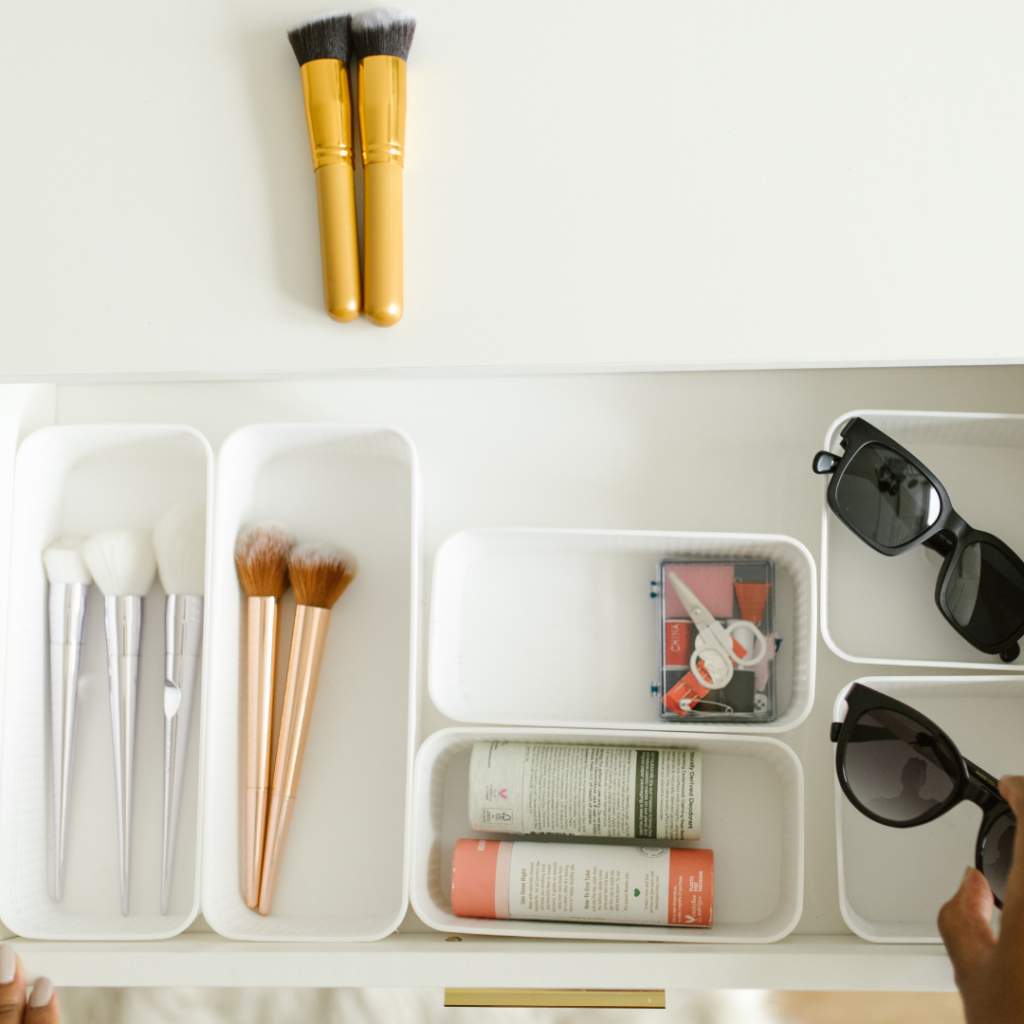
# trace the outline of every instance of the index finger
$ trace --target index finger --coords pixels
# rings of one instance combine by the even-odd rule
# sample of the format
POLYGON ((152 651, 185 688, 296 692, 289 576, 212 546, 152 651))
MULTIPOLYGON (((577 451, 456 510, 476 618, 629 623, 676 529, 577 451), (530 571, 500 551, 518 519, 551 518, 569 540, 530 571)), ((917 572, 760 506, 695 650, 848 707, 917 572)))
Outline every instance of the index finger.
POLYGON ((1003 913, 1000 935, 1024 951, 1024 830, 1021 826, 1024 821, 1024 776, 1002 776, 999 785, 1000 793, 1009 804, 1017 821, 1012 860, 1003 901, 1003 913))

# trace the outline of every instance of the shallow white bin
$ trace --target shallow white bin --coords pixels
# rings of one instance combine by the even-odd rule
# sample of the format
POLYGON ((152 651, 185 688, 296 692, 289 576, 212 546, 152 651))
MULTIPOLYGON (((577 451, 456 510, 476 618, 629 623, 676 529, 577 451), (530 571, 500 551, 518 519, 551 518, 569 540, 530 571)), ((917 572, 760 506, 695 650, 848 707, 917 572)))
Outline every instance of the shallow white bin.
MULTIPOLYGON (((274 940, 376 940, 394 930, 406 912, 408 888, 406 866, 408 788, 411 777, 419 554, 420 502, 416 453, 406 435, 385 427, 318 424, 247 426, 230 435, 219 452, 215 529, 208 708, 209 722, 203 912, 210 925, 227 938, 274 940), (359 558, 359 573, 333 611, 291 828, 272 914, 264 918, 245 907, 242 892, 243 824, 240 811, 244 783, 243 744, 245 602, 233 562, 234 543, 240 527, 271 518, 289 525, 299 541, 323 540, 344 545, 359 558)), ((278 710, 283 694, 295 601, 290 591, 283 602, 278 669, 278 710)))
MULTIPOLYGON (((672 737, 648 732, 570 729, 507 729, 479 727, 445 729, 428 737, 418 752, 413 789, 412 906, 423 921, 437 930, 465 933, 545 938, 706 943, 770 943, 782 939, 797 925, 802 908, 804 823, 803 812, 803 775, 799 760, 788 746, 771 737, 700 734, 672 737), (450 910, 450 875, 455 842, 462 837, 516 838, 470 830, 467 808, 469 761, 474 742, 497 739, 517 741, 699 749, 702 753, 703 775, 702 829, 700 842, 674 844, 715 850, 715 925, 709 929, 458 918, 450 910)), ((571 841, 560 837, 529 836, 529 841, 571 841)))
MULTIPOLYGON (((841 908, 845 921, 856 934, 869 941, 888 943, 940 943, 936 920, 940 908, 958 888, 966 868, 974 865, 975 843, 983 812, 967 801, 931 823, 905 829, 886 827, 863 816, 846 798, 835 779, 837 843, 841 908)), ((964 756, 995 776, 1024 773, 1024 676, 988 676, 944 677, 866 677, 857 681, 913 706, 945 730, 964 756)), ((835 702, 833 721, 844 719, 846 686, 835 702)))
POLYGON ((779 733, 802 723, 813 703, 816 629, 816 590, 813 557, 798 540, 773 535, 625 531, 471 529, 447 538, 435 559, 430 623, 429 692, 438 709, 456 721, 513 725, 657 730, 667 732, 694 729, 744 733, 779 733), (660 721, 657 689, 659 646, 656 601, 650 597, 659 559, 669 556, 723 557, 753 556, 776 560, 776 630, 783 640, 777 656, 778 718, 765 724, 681 723, 660 721))
POLYGON ((164 641, 164 594, 158 579, 145 599, 137 733, 130 916, 120 913, 118 833, 114 784, 102 595, 92 586, 88 603, 66 860, 65 899, 58 905, 52 894, 52 802, 49 761, 47 584, 40 551, 62 535, 92 533, 115 527, 151 528, 168 506, 185 500, 206 501, 212 491, 213 459, 207 440, 190 427, 147 425, 49 427, 29 435, 18 452, 15 477, 8 642, 0 780, 0 917, 10 929, 26 937, 60 939, 154 939, 170 937, 185 929, 198 912, 200 891, 198 875, 201 803, 201 701, 194 705, 169 915, 160 915, 164 641))
MULTIPOLYGON (((922 545, 894 558, 875 552, 833 515, 825 500, 830 477, 825 476, 822 489, 821 630, 826 643, 839 656, 854 663, 939 668, 989 669, 1020 673, 1024 658, 1009 666, 969 645, 943 618, 933 599, 942 557, 922 545)), ((1024 558, 1024 416, 1005 414, 855 410, 836 418, 826 435, 824 448, 840 453, 839 430, 851 419, 860 415, 915 454, 940 479, 954 507, 974 528, 995 534, 1024 558)))

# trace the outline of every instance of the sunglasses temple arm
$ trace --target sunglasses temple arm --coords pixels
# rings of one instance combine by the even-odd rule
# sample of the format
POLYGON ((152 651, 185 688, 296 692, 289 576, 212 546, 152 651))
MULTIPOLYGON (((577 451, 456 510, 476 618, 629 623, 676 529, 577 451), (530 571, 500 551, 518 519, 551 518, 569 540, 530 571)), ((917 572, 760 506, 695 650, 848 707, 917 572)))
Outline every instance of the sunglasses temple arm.
POLYGON ((964 761, 968 769, 970 779, 977 783, 996 797, 1001 801, 1003 799, 998 790, 998 780, 975 764, 964 757, 964 761))

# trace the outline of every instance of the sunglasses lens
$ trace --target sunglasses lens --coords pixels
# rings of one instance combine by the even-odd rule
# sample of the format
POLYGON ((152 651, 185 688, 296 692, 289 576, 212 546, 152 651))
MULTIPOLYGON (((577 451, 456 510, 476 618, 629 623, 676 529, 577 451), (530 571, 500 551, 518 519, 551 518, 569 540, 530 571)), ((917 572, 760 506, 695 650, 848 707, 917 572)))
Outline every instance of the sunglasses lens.
POLYGON ((909 823, 926 816, 949 801, 954 791, 959 772, 959 760, 945 741, 925 729, 921 724, 898 712, 882 709, 876 709, 860 715, 852 730, 845 751, 844 767, 848 785, 861 805, 879 818, 895 823, 909 823))
POLYGON ((983 848, 983 872, 991 887, 993 894, 1002 902, 1010 869, 1012 863, 1016 829, 1015 821, 1012 815, 1006 814, 997 819, 986 835, 983 848))
POLYGON ((890 448, 880 444, 869 444, 862 448, 852 457, 837 483, 836 497, 843 519, 857 532, 884 547, 895 548, 905 544, 924 533, 938 519, 941 509, 941 501, 938 493, 919 469, 890 448))
POLYGON ((1016 636, 1024 624, 1024 576, 1017 565, 997 546, 986 542, 975 542, 966 546, 951 569, 946 591, 946 603, 955 620, 969 635, 972 640, 987 646, 996 646, 1016 636))

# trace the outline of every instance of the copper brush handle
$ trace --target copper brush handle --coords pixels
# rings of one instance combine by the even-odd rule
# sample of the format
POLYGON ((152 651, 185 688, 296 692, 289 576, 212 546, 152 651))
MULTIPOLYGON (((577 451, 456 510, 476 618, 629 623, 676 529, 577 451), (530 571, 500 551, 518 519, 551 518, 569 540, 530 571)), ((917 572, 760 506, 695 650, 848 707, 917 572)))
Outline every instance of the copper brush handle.
POLYGON ((337 59, 325 58, 306 62, 301 68, 306 118, 316 181, 319 219, 325 308, 331 317, 342 322, 352 321, 359 316, 361 301, 351 131, 352 109, 346 65, 337 59))
POLYGON ((246 725, 245 855, 245 905, 251 909, 257 909, 264 848, 267 812, 267 799, 270 781, 271 736, 274 702, 277 644, 279 628, 279 605, 275 597, 248 597, 246 725))
POLYGON ((296 609, 278 745, 271 791, 258 911, 264 915, 269 914, 273 903, 291 821, 330 617, 330 609, 298 605, 296 609))

